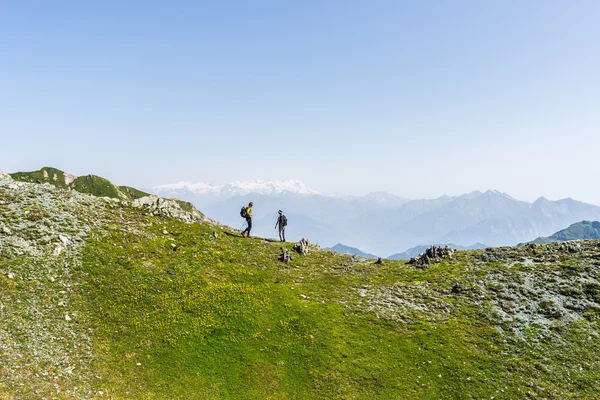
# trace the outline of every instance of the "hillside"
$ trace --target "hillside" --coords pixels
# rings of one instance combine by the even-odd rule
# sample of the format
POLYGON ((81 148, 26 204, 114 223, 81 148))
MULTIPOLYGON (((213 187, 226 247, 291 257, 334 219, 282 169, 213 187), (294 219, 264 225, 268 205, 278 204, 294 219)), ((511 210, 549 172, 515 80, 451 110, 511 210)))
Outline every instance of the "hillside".
MULTIPOLYGON (((16 181, 35 183, 48 183, 62 189, 71 189, 81 193, 90 194, 99 197, 107 197, 127 201, 132 201, 151 196, 149 193, 127 186, 117 186, 108 180, 99 176, 93 175, 82 176, 78 177, 55 168, 49 167, 44 167, 37 171, 25 172, 18 172, 9 174, 12 179, 16 181)), ((201 214, 191 203, 177 199, 173 199, 185 211, 201 214)))
MULTIPOLYGON (((600 389, 600 241, 557 243, 459 252, 422 270, 404 261, 385 261, 381 266, 367 260, 312 248, 306 256, 295 253, 289 265, 278 261, 282 244, 265 240, 240 238, 235 231, 137 202, 91 196, 56 186, 12 181, 0 177, 0 398, 221 399, 515 399, 532 398, 595 399, 600 389)), ((293 242, 282 246, 292 252, 293 242)))
POLYGON ((596 221, 580 221, 582 222, 575 223, 566 228, 559 231, 548 237, 539 237, 530 243, 543 244, 573 240, 579 240, 600 239, 600 222, 596 221))

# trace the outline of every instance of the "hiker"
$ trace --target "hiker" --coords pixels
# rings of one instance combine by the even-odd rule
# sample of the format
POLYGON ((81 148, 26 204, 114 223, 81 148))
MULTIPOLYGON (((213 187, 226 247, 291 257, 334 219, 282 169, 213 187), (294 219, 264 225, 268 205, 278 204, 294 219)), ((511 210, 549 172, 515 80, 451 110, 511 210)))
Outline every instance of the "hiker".
POLYGON ((252 228, 252 210, 253 204, 251 201, 247 207, 242 207, 240 214, 242 217, 246 219, 247 228, 242 232, 242 237, 250 237, 250 233, 252 228))
POLYGON ((287 217, 283 214, 282 210, 279 210, 278 213, 279 215, 276 223, 275 228, 279 227, 279 237, 281 242, 286 242, 285 235, 285 228, 287 225, 287 217))

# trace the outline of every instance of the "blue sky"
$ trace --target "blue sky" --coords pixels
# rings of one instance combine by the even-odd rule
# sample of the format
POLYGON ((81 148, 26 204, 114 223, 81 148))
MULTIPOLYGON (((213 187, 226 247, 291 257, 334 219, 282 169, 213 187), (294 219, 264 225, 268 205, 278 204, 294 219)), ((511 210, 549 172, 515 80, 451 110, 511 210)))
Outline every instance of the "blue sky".
POLYGON ((0 170, 32 170, 48 164, 78 174, 95 173, 119 183, 142 187, 185 180, 219 183, 251 179, 299 179, 317 190, 353 194, 382 190, 413 198, 457 194, 473 190, 499 189, 521 199, 572 197, 600 205, 598 150, 600 143, 600 1, 324 1, 120 2, 30 1, 0 2, 0 170))

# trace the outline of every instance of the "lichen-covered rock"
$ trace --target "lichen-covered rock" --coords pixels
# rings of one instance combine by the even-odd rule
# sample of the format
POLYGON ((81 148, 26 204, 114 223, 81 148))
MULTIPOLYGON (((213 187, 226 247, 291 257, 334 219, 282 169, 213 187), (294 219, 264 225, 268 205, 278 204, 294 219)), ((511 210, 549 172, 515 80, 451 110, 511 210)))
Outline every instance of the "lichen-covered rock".
POLYGON ((177 219, 187 223, 210 223, 211 221, 195 209, 188 211, 184 210, 176 200, 162 198, 154 195, 150 195, 132 201, 131 205, 136 208, 140 208, 145 210, 154 215, 158 215, 177 219))

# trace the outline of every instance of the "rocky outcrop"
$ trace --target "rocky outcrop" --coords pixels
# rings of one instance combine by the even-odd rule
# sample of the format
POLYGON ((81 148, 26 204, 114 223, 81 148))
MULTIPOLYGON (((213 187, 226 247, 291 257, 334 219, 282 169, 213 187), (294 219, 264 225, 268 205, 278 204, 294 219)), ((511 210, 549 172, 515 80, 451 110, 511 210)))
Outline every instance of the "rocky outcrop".
POLYGON ((431 246, 423 253, 418 256, 411 259, 409 263, 417 268, 426 269, 431 263, 439 263, 443 259, 451 259, 455 252, 453 248, 446 246, 445 247, 431 246))
POLYGON ((170 199, 166 199, 153 195, 148 196, 133 200, 131 204, 133 207, 142 209, 151 214, 151 215, 168 217, 177 219, 187 223, 208 223, 215 224, 213 221, 205 217, 205 216, 195 209, 188 211, 184 210, 176 200, 170 199))

